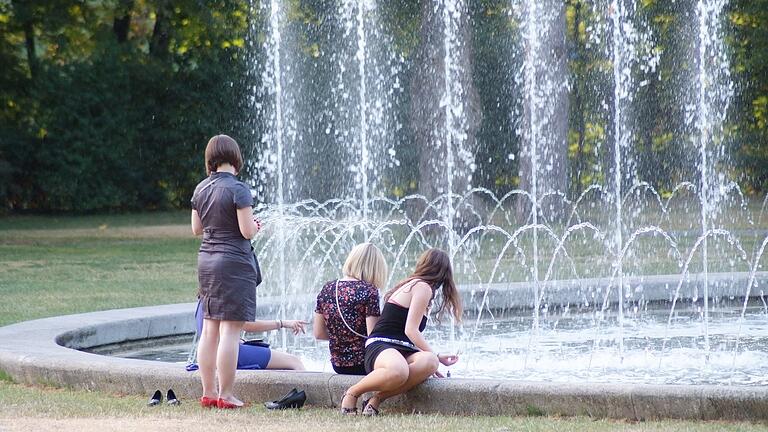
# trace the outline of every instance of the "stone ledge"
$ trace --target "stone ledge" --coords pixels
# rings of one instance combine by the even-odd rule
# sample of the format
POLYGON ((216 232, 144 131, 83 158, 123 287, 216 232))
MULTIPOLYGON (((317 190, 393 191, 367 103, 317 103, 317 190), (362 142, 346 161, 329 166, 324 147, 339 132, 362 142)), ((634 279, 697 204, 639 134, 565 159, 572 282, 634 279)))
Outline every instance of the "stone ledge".
MULTIPOLYGON (((387 402, 383 408, 388 411, 437 413, 467 415, 582 415, 599 418, 652 419, 670 418, 766 421, 768 417, 768 387, 666 386, 626 384, 573 384, 503 380, 450 378, 446 379, 431 379, 404 395, 387 402)), ((127 359, 90 354, 62 346, 63 341, 81 347, 117 342, 139 335, 155 337, 191 331, 193 303, 182 304, 98 312, 35 320, 0 328, 0 368, 17 382, 35 385, 41 384, 122 394, 148 395, 156 389, 173 388, 182 399, 191 403, 201 395, 198 372, 188 372, 179 364, 127 359)), ((294 386, 307 391, 308 404, 324 407, 338 406, 342 392, 360 378, 319 372, 238 371, 236 392, 245 399, 259 402, 275 399, 294 386)))

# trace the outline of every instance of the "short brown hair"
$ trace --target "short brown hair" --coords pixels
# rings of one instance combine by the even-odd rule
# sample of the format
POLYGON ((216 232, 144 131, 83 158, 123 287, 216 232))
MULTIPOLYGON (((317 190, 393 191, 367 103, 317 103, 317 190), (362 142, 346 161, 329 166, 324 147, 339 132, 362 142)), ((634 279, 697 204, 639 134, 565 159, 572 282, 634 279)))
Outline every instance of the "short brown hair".
POLYGON ((215 172, 220 165, 227 163, 231 164, 238 173, 244 164, 239 146, 234 139, 224 134, 213 136, 208 142, 205 152, 205 158, 206 172, 209 176, 211 172, 215 172))

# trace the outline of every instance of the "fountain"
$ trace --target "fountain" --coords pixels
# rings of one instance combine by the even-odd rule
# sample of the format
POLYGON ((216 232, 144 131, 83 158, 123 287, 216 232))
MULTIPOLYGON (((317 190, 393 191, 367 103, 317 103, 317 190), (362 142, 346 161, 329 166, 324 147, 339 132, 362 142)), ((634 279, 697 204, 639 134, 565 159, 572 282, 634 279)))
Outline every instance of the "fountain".
MULTIPOLYGON (((568 95, 562 1, 511 0, 501 10, 515 46, 502 46, 520 67, 509 71, 507 84, 521 93, 510 115, 520 149, 503 160, 521 160, 519 188, 494 193, 481 175, 484 161, 477 158, 477 123, 470 28, 475 17, 470 0, 439 0, 399 5, 418 15, 419 41, 394 37, 392 2, 343 0, 325 4, 324 17, 296 2, 253 1, 250 42, 258 84, 250 96, 255 112, 254 134, 260 137, 247 161, 265 229, 254 241, 266 279, 258 290, 259 318, 312 318, 315 294, 325 281, 338 277, 348 250, 361 241, 377 243, 390 265, 389 285, 408 274, 417 255, 429 246, 449 250, 465 306, 464 322, 430 322, 426 336, 439 351, 460 352, 461 361, 451 368, 453 380, 430 380, 398 401, 405 409, 474 414, 526 414, 533 408, 545 413, 633 418, 766 419, 768 373, 768 305, 764 293, 768 272, 761 271, 768 242, 765 213, 768 199, 754 207, 728 177, 724 125, 733 91, 722 30, 726 0, 693 0, 678 2, 696 22, 680 39, 688 48, 688 87, 680 91, 684 129, 676 132, 697 169, 680 168, 682 180, 658 191, 645 178, 635 147, 640 90, 659 77, 656 67, 666 53, 658 51, 635 1, 595 0, 590 4, 589 42, 601 57, 603 86, 589 95, 605 110, 607 136, 597 136, 600 165, 595 182, 574 194, 554 178, 565 169, 563 122, 568 95), (435 171, 406 179, 430 180, 418 192, 400 184, 404 165, 435 171), (431 397, 409 397, 426 390, 431 397)), ((140 393, 156 386, 159 376, 194 393, 199 379, 172 362, 185 362, 192 344, 192 305, 168 305, 32 321, 0 329, 0 368, 16 379, 140 393), (106 344, 171 336, 170 348, 159 356, 166 364, 87 354, 64 347, 100 352, 106 344)), ((247 396, 264 401, 276 386, 307 386, 313 404, 332 405, 352 378, 330 374, 327 346, 305 334, 293 338, 285 332, 272 336, 272 346, 299 354, 313 373, 253 372, 237 378, 247 396)), ((115 354, 119 357, 159 359, 154 348, 115 354)))
MULTIPOLYGON (((512 159, 521 161, 521 187, 496 193, 489 189, 477 153, 471 39, 472 3, 467 0, 422 1, 418 7, 420 38, 397 48, 389 2, 339 0, 322 18, 292 2, 252 2, 251 47, 259 85, 253 89, 254 134, 260 136, 247 161, 265 229, 254 241, 266 279, 258 290, 259 318, 312 318, 316 293, 325 281, 338 277, 347 252, 360 241, 377 243, 390 264, 389 286, 409 273, 418 254, 429 246, 449 250, 466 309, 463 322, 430 322, 426 336, 439 351, 460 352, 461 361, 450 369, 454 380, 431 380, 415 391, 431 391, 441 397, 407 399, 406 408, 465 412, 487 404, 460 400, 448 406, 440 398, 477 385, 483 399, 501 401, 483 413, 525 413, 533 404, 549 413, 622 417, 766 418, 768 346, 768 302, 765 298, 766 199, 756 207, 728 177, 724 124, 733 90, 721 28, 726 0, 691 0, 683 4, 697 20, 679 44, 689 44, 688 86, 681 89, 684 130, 674 132, 696 169, 680 168, 681 182, 656 190, 645 177, 636 149, 638 93, 659 77, 656 67, 666 54, 657 50, 635 0, 594 0, 591 4, 590 44, 602 58, 603 89, 590 94, 605 111, 607 136, 599 137, 597 180, 574 194, 557 182, 566 168, 562 128, 569 87, 562 48, 565 44, 561 1, 510 0, 503 11, 509 30, 519 36, 510 48, 520 68, 508 72, 509 84, 521 93, 511 115, 520 147, 512 159), (433 181, 415 193, 412 186, 395 187, 405 165, 434 171, 429 175, 407 177, 433 181)), ((95 379, 104 366, 140 377, 119 388, 154 385, 158 370, 195 390, 198 381, 171 362, 184 362, 192 344, 189 332, 192 306, 180 305, 73 317, 0 329, 0 367, 27 378, 30 363, 45 380, 60 374, 90 389, 111 384, 95 379), (98 345, 172 335, 168 352, 133 350, 116 355, 170 362, 147 364, 62 350, 62 346, 99 351, 98 345), (45 332, 47 352, 21 352, 15 342, 45 332), (46 368, 53 354, 65 360, 60 369, 46 368)), ((265 388, 289 383, 312 386, 316 404, 332 405, 349 378, 330 374, 327 346, 307 335, 291 336, 285 332, 272 336, 272 346, 299 354, 312 372, 301 374, 251 374, 243 377, 252 397, 266 398, 265 388)))
MULTIPOLYGON (((610 115, 610 134, 605 146, 605 184, 594 184, 571 201, 566 190, 549 180, 556 171, 565 169, 557 154, 558 108, 567 101, 567 83, 555 52, 564 41, 562 4, 555 2, 511 1, 508 20, 519 24, 521 69, 511 74, 524 96, 515 112, 527 167, 526 189, 513 190, 500 197, 467 181, 475 170, 466 104, 466 32, 469 10, 464 0, 444 0, 421 5, 422 21, 443 36, 424 43, 442 58, 427 70, 440 85, 431 90, 439 108, 432 113, 432 144, 444 170, 432 195, 387 196, 381 179, 392 180, 384 171, 394 154, 386 139, 400 130, 394 112, 397 108, 400 76, 406 68, 394 52, 392 37, 387 36, 380 2, 341 1, 333 18, 335 43, 321 47, 328 66, 338 72, 330 83, 313 83, 319 88, 331 86, 332 104, 325 115, 313 118, 305 96, 286 91, 280 80, 281 54, 297 57, 298 53, 280 48, 286 36, 279 29, 288 27, 272 1, 268 30, 266 96, 258 102, 271 113, 260 149, 280 161, 306 153, 307 137, 281 123, 286 115, 298 123, 328 119, 323 132, 334 137, 326 143, 348 150, 337 162, 347 167, 355 181, 329 198, 312 199, 294 167, 282 166, 271 172, 279 180, 260 182, 279 191, 262 197, 269 203, 261 213, 269 229, 255 241, 265 269, 280 274, 260 288, 262 298, 282 298, 281 307, 274 309, 275 317, 312 316, 313 294, 324 281, 337 276, 346 253, 356 242, 373 241, 384 250, 392 268, 390 283, 406 275, 416 254, 427 247, 443 247, 451 253, 466 302, 468 325, 437 325, 432 336, 442 348, 465 351, 466 367, 455 370, 459 375, 519 377, 558 380, 592 380, 617 374, 629 381, 652 375, 658 383, 722 383, 721 368, 732 371, 765 355, 758 349, 737 353, 737 346, 767 346, 757 330, 744 334, 745 323, 765 330, 765 311, 748 290, 766 275, 756 272, 763 249, 749 258, 737 236, 711 220, 730 189, 722 173, 722 127, 731 91, 721 27, 724 0, 699 0, 695 8, 699 30, 690 51, 697 54, 695 110, 685 119, 695 125, 691 134, 699 152, 699 177, 680 183, 664 196, 643 180, 632 150, 635 92, 652 78, 661 53, 654 51, 635 2, 627 0, 594 1, 592 13, 598 15, 597 40, 611 66, 611 97, 603 102, 610 115), (699 197, 699 235, 692 239, 685 224, 690 193, 699 197), (578 361, 561 373, 539 370, 575 357, 578 361), (714 238, 725 240, 731 251, 708 256, 714 238), (497 358, 493 371, 477 367, 475 356, 497 358), (563 217, 547 212, 544 201, 557 203, 563 217), (740 259, 742 271, 722 267, 723 256, 731 263, 740 259), (285 177, 299 184, 284 198, 285 177), (693 256, 701 252, 701 270, 692 272, 693 256), (683 337, 677 321, 695 333, 683 337), (670 366, 685 364, 686 377, 670 366)), ((281 344, 323 365, 322 347, 312 341, 288 338, 281 344)), ((748 367, 747 378, 727 378, 727 383, 760 384, 762 369, 748 367)), ((731 215, 754 225, 755 216, 742 204, 731 215)))

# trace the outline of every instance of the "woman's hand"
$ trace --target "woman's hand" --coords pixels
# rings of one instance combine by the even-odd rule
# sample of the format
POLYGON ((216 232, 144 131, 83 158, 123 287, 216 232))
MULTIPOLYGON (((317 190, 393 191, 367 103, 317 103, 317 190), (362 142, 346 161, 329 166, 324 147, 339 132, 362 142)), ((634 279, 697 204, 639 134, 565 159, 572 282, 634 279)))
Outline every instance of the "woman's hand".
POLYGON ((299 320, 282 320, 282 324, 284 328, 288 328, 292 331, 294 335, 298 335, 300 333, 305 333, 305 327, 308 323, 307 321, 299 320))
POLYGON ((439 362, 445 366, 450 366, 454 364, 458 361, 458 355, 456 354, 438 354, 438 358, 439 362))
POLYGON ((262 228, 262 223, 256 216, 255 218, 254 216, 253 221, 256 227, 256 232, 258 233, 262 228))

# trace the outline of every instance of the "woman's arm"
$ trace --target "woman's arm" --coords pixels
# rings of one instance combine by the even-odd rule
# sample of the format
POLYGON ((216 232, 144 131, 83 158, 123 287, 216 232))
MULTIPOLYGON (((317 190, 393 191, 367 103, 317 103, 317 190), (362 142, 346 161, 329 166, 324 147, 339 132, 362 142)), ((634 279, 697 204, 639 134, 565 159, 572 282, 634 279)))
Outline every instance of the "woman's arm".
POLYGON ((321 340, 328 340, 329 338, 326 325, 324 319, 323 315, 319 314, 320 313, 315 313, 314 317, 313 330, 313 334, 316 339, 321 340))
POLYGON ((302 320, 281 320, 258 320, 247 322, 246 321, 242 329, 247 332, 262 332, 276 330, 283 328, 291 329, 294 334, 303 333, 305 332, 304 326, 308 323, 302 320))
POLYGON ((277 330, 281 328, 281 324, 280 320, 256 320, 254 321, 244 322, 243 330, 247 332, 263 332, 277 330))
POLYGON ((260 228, 254 217, 252 207, 248 206, 237 210, 237 216, 239 228, 242 236, 249 240, 253 238, 259 230, 260 228))
POLYGON ((432 296, 432 291, 428 284, 421 282, 417 282, 411 290, 411 298, 408 306, 409 310, 405 326, 405 334, 417 347, 423 351, 433 351, 424 338, 419 328, 422 318, 427 312, 427 308, 432 296))
POLYGON ((193 234, 197 236, 197 235, 201 235, 203 233, 203 229, 202 222, 197 211, 193 209, 191 212, 191 225, 193 234))
POLYGON ((378 316, 367 316, 366 319, 366 323, 367 335, 373 334, 372 333, 374 328, 380 317, 378 316))

